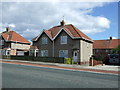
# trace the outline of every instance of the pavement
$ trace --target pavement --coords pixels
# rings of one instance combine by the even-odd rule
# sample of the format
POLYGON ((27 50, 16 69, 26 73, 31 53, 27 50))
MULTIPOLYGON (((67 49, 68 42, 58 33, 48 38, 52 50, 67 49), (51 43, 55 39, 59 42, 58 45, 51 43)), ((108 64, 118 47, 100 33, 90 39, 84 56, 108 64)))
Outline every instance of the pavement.
POLYGON ((25 64, 29 65, 27 64, 32 65, 45 67, 56 68, 68 69, 77 70, 81 70, 84 71, 82 70, 86 71, 99 72, 102 73, 100 72, 104 73, 107 73, 120 74, 120 66, 108 65, 104 65, 90 66, 86 66, 74 64, 73 65, 67 64, 53 63, 44 62, 30 61, 16 60, 10 60, 4 59, 0 59, 0 61, 4 62, 8 62, 11 63, 9 62, 14 63, 12 62, 19 64, 25 64))

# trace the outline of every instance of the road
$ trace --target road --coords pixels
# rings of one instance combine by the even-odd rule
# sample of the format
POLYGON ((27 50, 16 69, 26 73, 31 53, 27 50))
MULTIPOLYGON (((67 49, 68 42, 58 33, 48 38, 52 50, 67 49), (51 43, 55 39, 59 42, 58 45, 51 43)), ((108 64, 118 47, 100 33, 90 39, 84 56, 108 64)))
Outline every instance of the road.
POLYGON ((48 68, 39 67, 31 66, 19 65, 3 63, 2 66, 2 87, 5 88, 118 88, 118 75, 107 74, 103 74, 87 72, 80 71, 64 70, 48 68))

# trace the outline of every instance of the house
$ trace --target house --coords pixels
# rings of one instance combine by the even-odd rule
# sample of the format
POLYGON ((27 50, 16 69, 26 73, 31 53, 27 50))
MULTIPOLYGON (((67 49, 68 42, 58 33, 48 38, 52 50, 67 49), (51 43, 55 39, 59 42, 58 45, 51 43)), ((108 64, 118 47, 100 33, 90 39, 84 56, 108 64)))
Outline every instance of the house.
POLYGON ((110 55, 112 53, 112 49, 118 47, 116 46, 120 45, 120 39, 112 39, 112 37, 108 38, 110 39, 102 40, 94 40, 93 47, 93 52, 95 56, 101 56, 102 54, 103 57, 107 57, 109 53, 110 55))
POLYGON ((53 27, 48 30, 44 30, 36 37, 32 39, 33 45, 35 49, 34 51, 32 48, 32 53, 38 53, 33 55, 37 56, 35 55, 39 56, 46 57, 60 57, 69 58, 73 58, 75 62, 79 62, 81 64, 89 64, 89 60, 91 56, 94 53, 92 52, 93 46, 93 40, 91 39, 87 36, 74 26, 71 24, 66 25, 63 19, 60 23, 60 25, 56 26, 53 27), (34 52, 35 51, 37 52, 34 52))
POLYGON ((24 38, 14 31, 13 31, 8 27, 7 26, 6 31, 2 32, 0 35, 0 48, 1 46, 0 50, 0 54, 3 55, 24 55, 25 52, 29 51, 30 46, 30 42, 28 41, 24 38))

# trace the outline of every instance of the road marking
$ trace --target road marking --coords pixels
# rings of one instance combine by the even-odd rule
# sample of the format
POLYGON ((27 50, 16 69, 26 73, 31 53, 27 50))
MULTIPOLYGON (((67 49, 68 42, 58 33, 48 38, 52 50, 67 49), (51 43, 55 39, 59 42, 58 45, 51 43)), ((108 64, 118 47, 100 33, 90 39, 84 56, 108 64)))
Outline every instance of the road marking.
POLYGON ((50 69, 54 69, 58 70, 56 69, 63 70, 72 71, 85 72, 95 73, 99 74, 97 73, 102 74, 107 74, 118 75, 118 73, 112 73, 108 72, 110 73, 106 72, 101 72, 98 70, 92 70, 90 71, 77 68, 61 67, 57 66, 59 67, 55 66, 44 65, 40 65, 36 64, 37 65, 33 64, 30 64, 26 63, 28 64, 24 63, 17 63, 13 62, 15 63, 9 62, 1 62, 7 64, 20 65, 26 66, 37 67, 45 68, 50 69))

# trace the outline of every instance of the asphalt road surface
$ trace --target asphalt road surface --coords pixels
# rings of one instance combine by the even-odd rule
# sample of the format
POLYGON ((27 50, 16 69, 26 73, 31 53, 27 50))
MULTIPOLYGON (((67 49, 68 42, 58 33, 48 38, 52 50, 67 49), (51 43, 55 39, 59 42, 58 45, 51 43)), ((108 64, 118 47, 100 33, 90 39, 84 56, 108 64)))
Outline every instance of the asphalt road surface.
POLYGON ((39 67, 31 66, 19 65, 11 64, 7 64, 3 63, 2 66, 2 88, 118 88, 118 75, 106 74, 102 74, 87 72, 80 71, 64 70, 55 69, 39 67))

